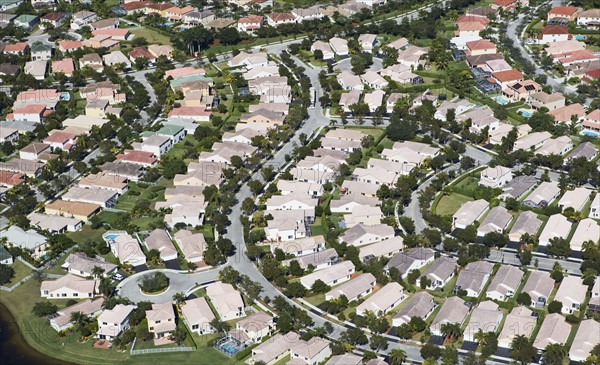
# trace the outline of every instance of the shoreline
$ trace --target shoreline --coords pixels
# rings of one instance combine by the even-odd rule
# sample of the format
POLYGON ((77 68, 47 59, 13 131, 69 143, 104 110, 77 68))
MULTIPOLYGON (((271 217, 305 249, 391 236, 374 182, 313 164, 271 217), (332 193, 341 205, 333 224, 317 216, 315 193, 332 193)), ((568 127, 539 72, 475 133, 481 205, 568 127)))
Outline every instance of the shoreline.
POLYGON ((42 365, 74 365, 74 363, 69 363, 42 353, 29 344, 24 336, 18 323, 15 319, 14 315, 6 305, 0 302, 0 354, 3 364, 8 365, 12 365, 32 363, 42 365))

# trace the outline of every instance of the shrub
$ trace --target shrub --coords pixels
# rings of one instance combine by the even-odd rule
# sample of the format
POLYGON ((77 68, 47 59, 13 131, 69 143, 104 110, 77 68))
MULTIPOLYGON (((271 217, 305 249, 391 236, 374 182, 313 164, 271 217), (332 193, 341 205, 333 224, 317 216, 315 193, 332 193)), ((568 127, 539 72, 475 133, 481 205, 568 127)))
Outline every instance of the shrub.
POLYGON ((164 273, 160 272, 153 273, 147 274, 141 278, 139 282, 139 286, 141 290, 147 293, 154 293, 162 291, 166 289, 169 285, 169 279, 164 273))

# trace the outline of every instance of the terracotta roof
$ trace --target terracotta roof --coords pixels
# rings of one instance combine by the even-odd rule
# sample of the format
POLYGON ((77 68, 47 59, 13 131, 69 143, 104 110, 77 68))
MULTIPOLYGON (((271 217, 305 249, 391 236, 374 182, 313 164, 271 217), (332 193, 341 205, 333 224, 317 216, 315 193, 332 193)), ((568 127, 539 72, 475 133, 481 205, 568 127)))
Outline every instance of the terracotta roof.
POLYGON ((146 49, 142 47, 136 47, 129 53, 129 57, 135 59, 140 57, 144 57, 150 60, 154 59, 155 57, 146 49))
POLYGON ((516 0, 495 0, 494 3, 495 5, 500 6, 507 6, 512 4, 516 2, 516 0))
POLYGON ((6 45, 4 49, 5 54, 6 53, 19 52, 23 52, 28 48, 28 44, 25 42, 19 42, 21 43, 10 44, 6 45))
POLYGON ((553 14, 565 16, 570 16, 574 14, 578 11, 578 7, 564 6, 560 6, 552 9, 548 12, 549 16, 551 14, 553 14))
POLYGON ((479 50, 490 49, 494 49, 496 48, 496 44, 488 40, 483 39, 475 41, 467 42, 466 45, 470 50, 479 50))
POLYGON ((84 44, 80 41, 64 40, 59 42, 59 48, 66 50, 74 49, 83 48, 84 44))
POLYGON ((494 78, 500 81, 501 82, 507 82, 522 79, 523 75, 520 71, 516 69, 511 69, 513 70, 502 71, 496 72, 492 74, 494 78))
POLYGON ((541 33, 545 35, 547 34, 551 35, 552 34, 570 34, 567 26, 559 25, 548 25, 550 26, 546 26, 542 29, 541 33))
POLYGON ((243 17, 238 20, 238 23, 260 23, 262 22, 264 18, 262 16, 258 15, 251 15, 247 17, 243 17))
POLYGON ((276 22, 281 21, 290 21, 294 19, 294 16, 290 13, 269 13, 271 14, 267 14, 267 17, 276 22))
POLYGON ((39 104, 32 104, 23 107, 17 108, 16 108, 12 111, 16 114, 41 114, 45 109, 45 105, 39 104))
POLYGON ((0 171, 0 183, 1 185, 12 186, 18 185, 22 183, 25 175, 21 173, 17 173, 9 171, 0 171))

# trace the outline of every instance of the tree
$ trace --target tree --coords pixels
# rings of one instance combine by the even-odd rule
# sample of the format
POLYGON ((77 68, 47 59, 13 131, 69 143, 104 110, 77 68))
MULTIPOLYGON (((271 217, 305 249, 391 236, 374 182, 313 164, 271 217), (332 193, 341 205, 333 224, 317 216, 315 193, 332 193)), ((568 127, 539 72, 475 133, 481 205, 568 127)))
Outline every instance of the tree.
POLYGON ((549 303, 548 308, 548 312, 551 313, 561 313, 563 305, 560 301, 553 300, 553 301, 549 303))
POLYGON ((438 360, 441 354, 441 351, 439 347, 433 344, 429 343, 427 343, 420 349, 420 353, 423 358, 425 359, 432 358, 438 360))
POLYGON ((51 315, 56 313, 58 309, 58 307, 54 304, 47 301, 42 301, 44 302, 39 302, 35 303, 32 309, 32 313, 38 317, 43 317, 51 315))
POLYGON ((185 327, 180 323, 176 328, 175 330, 169 337, 170 340, 175 342, 178 346, 181 346, 184 342, 187 336, 187 331, 185 327))
POLYGON ((138 284, 140 288, 143 292, 150 293, 155 293, 163 291, 169 286, 169 279, 164 273, 160 272, 153 272, 145 275, 140 279, 138 284))
POLYGON ((355 118, 356 117, 358 120, 359 124, 363 122, 364 117, 369 113, 369 108, 367 104, 363 102, 357 102, 359 103, 349 105, 349 108, 355 118))
POLYGON ((383 351, 387 350, 388 346, 388 342, 387 341, 383 336, 379 335, 372 335, 370 339, 370 341, 369 345, 372 350, 377 351, 383 351))
POLYGON ((92 273, 94 277, 98 278, 99 277, 103 274, 105 270, 102 267, 98 266, 94 266, 91 273, 92 273))
POLYGON ((544 365, 562 365, 563 361, 567 355, 567 350, 565 346, 561 344, 555 343, 549 343, 545 348, 542 357, 544 365))
POLYGON ((459 323, 444 323, 440 328, 442 334, 445 338, 451 340, 449 341, 453 342, 459 338, 462 334, 462 331, 459 323))
POLYGON ((389 359, 390 365, 400 365, 405 361, 407 356, 406 355, 405 351, 399 348, 394 348, 396 349, 392 349, 389 353, 389 359))
POLYGON ((340 337, 342 341, 354 346, 360 345, 364 345, 368 343, 368 339, 363 330, 359 328, 351 328, 342 333, 340 337))
POLYGON ((328 292, 331 288, 322 281, 323 280, 317 279, 313 284, 311 288, 312 292, 316 294, 324 293, 328 292))
POLYGON ((179 292, 173 295, 173 300, 174 300, 176 304, 185 303, 185 299, 186 299, 185 293, 181 292, 179 292))
POLYGON ((483 241, 484 244, 489 247, 496 247, 501 248, 505 246, 509 243, 509 241, 508 237, 507 237, 501 233, 497 232, 489 232, 484 236, 483 241))
POLYGON ((288 297, 295 298, 301 297, 305 296, 306 292, 306 288, 299 282, 292 282, 287 285, 285 292, 288 297))
POLYGON ((561 265, 557 262, 555 262, 553 266, 553 268, 550 273, 551 278, 557 283, 561 282, 563 280, 564 276, 563 269, 561 265))
POLYGON ((3 285, 11 281, 14 276, 15 276, 15 272, 13 268, 11 266, 3 264, 0 264, 0 285, 3 285))
POLYGON ((457 349, 452 346, 445 346, 442 352, 442 364, 445 365, 453 365, 458 363, 458 353, 457 349))
POLYGON ((526 336, 522 335, 518 335, 513 338, 512 345, 511 358, 519 362, 523 365, 527 364, 533 361, 537 353, 537 351, 533 346, 526 336))
POLYGON ((521 292, 517 297, 517 303, 524 306, 529 306, 532 304, 532 300, 530 295, 526 292, 521 292))
POLYGON ((210 326, 218 333, 225 333, 229 331, 231 327, 229 323, 221 321, 217 318, 215 318, 209 322, 210 326))
POLYGON ((549 240, 549 244, 547 247, 547 252, 552 255, 563 258, 569 257, 571 253, 571 249, 569 243, 565 238, 561 237, 554 237, 549 240))

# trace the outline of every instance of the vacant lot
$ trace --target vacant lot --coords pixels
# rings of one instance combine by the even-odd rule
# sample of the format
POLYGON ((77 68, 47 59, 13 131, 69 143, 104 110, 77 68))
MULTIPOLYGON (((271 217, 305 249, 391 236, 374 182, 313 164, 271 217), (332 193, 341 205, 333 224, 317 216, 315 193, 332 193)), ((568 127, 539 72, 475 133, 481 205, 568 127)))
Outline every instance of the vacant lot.
POLYGON ((473 198, 461 194, 455 193, 451 193, 453 194, 443 196, 438 203, 435 212, 438 214, 443 216, 448 215, 452 215, 459 209, 461 205, 469 201, 473 201, 473 198))

